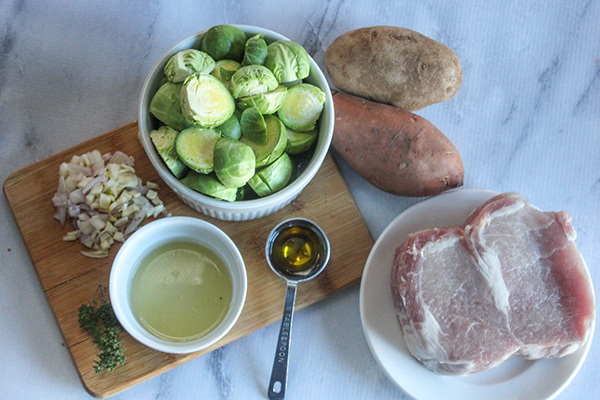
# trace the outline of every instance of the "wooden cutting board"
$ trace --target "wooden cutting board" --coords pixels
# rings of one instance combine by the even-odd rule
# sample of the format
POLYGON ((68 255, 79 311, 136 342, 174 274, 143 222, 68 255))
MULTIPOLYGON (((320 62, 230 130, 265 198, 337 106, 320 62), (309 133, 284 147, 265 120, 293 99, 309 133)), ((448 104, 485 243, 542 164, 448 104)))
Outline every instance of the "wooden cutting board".
POLYGON ((285 294, 285 282, 273 274, 265 262, 264 245, 271 229, 282 220, 293 217, 303 217, 315 221, 327 233, 331 246, 331 259, 324 272, 315 279, 299 285, 296 309, 302 309, 360 280, 373 240, 345 183, 332 157, 328 155, 316 176, 293 202, 274 214, 257 220, 240 222, 216 220, 198 213, 188 207, 161 181, 137 139, 138 123, 134 122, 92 139, 14 173, 4 183, 4 191, 16 220, 38 276, 85 388, 93 396, 103 398, 113 395, 281 319, 285 294), (220 341, 210 348, 203 351, 185 355, 166 354, 148 348, 136 341, 124 331, 122 335, 127 361, 114 371, 96 374, 92 369, 97 350, 92 340, 78 325, 78 307, 91 299, 98 285, 108 285, 111 266, 119 246, 111 248, 109 258, 89 259, 79 253, 83 246, 77 242, 63 242, 62 237, 70 228, 62 228, 53 217, 55 211, 51 201, 57 187, 59 165, 75 155, 80 155, 97 148, 103 153, 120 150, 134 157, 136 173, 145 182, 149 180, 160 184, 159 195, 172 215, 190 216, 209 221, 224 231, 237 245, 246 263, 248 282, 247 298, 243 312, 233 329, 220 341))

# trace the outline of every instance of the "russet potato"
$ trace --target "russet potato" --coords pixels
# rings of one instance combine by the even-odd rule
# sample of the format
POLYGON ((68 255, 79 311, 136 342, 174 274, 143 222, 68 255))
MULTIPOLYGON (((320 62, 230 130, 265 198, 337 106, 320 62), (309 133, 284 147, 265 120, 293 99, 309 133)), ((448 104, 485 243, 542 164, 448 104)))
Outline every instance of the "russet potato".
POLYGON ((457 93, 462 83, 462 70, 460 62, 456 54, 446 46, 415 31, 403 28, 387 26, 378 26, 350 31, 338 37, 328 48, 325 55, 326 67, 333 82, 340 90, 378 102, 389 104, 408 111, 416 111, 429 105, 450 99, 457 93))

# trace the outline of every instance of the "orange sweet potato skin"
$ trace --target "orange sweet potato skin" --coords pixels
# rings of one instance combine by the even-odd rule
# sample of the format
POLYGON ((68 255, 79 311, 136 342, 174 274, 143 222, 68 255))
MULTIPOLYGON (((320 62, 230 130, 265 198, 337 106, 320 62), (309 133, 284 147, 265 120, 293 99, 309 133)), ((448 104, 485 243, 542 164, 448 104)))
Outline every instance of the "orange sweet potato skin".
POLYGON ((336 118, 332 145, 347 162, 364 178, 380 189, 393 194, 405 196, 431 196, 462 185, 464 176, 463 164, 458 151, 448 138, 431 123, 418 115, 390 106, 355 97, 338 91, 333 95, 336 118))

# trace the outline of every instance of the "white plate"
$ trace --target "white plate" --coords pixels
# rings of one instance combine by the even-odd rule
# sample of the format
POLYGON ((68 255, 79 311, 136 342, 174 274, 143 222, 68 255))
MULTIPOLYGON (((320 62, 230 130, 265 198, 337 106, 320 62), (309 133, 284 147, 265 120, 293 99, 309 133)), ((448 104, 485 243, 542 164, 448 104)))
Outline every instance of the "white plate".
POLYGON ((494 369, 465 377, 453 377, 438 375, 428 370, 412 357, 406 348, 400 326, 395 313, 390 286, 391 269, 395 250, 406 238, 408 234, 423 229, 439 226, 461 226, 469 214, 477 207, 498 193, 484 190, 457 190, 427 199, 409 208, 392 221, 376 242, 365 265, 360 291, 360 313, 366 339, 377 362, 392 381, 407 394, 419 400, 429 399, 462 400, 474 399, 499 400, 509 399, 514 400, 523 399, 530 400, 554 398, 571 382, 583 363, 590 347, 593 329, 586 344, 573 354, 559 359, 546 359, 530 361, 515 356, 494 369))

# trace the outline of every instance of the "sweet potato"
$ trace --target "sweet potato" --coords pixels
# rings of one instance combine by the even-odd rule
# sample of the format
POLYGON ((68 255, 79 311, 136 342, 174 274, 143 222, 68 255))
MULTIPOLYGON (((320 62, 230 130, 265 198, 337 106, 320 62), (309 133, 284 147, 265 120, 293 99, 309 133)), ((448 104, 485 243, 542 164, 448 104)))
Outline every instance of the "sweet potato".
POLYGON ((364 178, 380 189, 393 194, 407 196, 425 196, 434 195, 448 189, 455 188, 463 184, 463 164, 458 151, 448 138, 431 123, 418 115, 391 106, 362 99, 337 91, 333 97, 336 115, 334 136, 332 142, 333 146, 348 163, 364 178))
POLYGON ((326 51, 325 62, 331 79, 338 88, 346 92, 378 102, 390 104, 408 111, 416 111, 434 103, 447 100, 457 93, 462 83, 462 69, 459 59, 453 51, 444 45, 417 32, 403 28, 387 26, 378 26, 350 31, 336 38, 326 51))

